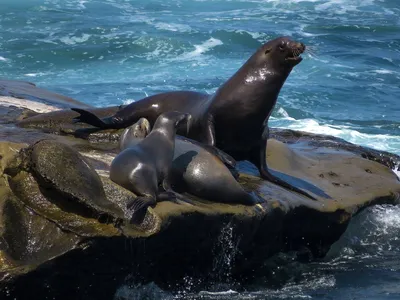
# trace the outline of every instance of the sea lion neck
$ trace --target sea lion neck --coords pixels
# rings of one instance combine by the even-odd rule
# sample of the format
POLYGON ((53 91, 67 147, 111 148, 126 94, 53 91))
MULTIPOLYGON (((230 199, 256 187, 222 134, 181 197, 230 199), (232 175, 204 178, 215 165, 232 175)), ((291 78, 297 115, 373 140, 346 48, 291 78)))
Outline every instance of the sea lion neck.
POLYGON ((237 103, 239 105, 248 107, 251 106, 253 111, 257 107, 264 110, 274 105, 280 91, 290 73, 293 68, 283 68, 275 67, 267 61, 262 65, 254 61, 252 56, 242 67, 217 90, 214 96, 224 100, 213 104, 212 110, 237 103))

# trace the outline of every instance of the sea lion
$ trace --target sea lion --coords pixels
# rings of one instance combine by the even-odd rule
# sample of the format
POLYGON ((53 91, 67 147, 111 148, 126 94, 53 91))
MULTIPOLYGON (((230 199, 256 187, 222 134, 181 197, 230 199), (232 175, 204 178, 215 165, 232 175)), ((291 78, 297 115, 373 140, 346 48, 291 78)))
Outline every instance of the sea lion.
MULTIPOLYGON (((213 95, 190 91, 180 91, 163 93, 151 96, 130 104, 112 116, 101 119, 83 109, 72 109, 81 114, 75 121, 87 123, 96 127, 105 128, 124 128, 132 124, 142 117, 146 118, 153 124, 158 115, 166 111, 175 110, 192 114, 193 124, 188 137, 195 140, 218 148, 227 153, 237 160, 247 160, 253 163, 258 167, 261 177, 270 181, 314 199, 310 194, 293 185, 286 182, 269 171, 266 162, 266 150, 269 133, 267 123, 277 100, 278 95, 286 79, 294 67, 302 61, 300 54, 305 51, 305 44, 294 41, 287 37, 281 37, 270 41, 260 47, 233 76, 226 81, 213 95)), ((183 133, 178 130, 178 135, 183 133)))
MULTIPOLYGON (((264 201, 254 193, 247 193, 235 179, 229 170, 218 157, 202 144, 193 140, 180 136, 176 136, 175 141, 175 148, 170 175, 170 181, 175 190, 182 192, 186 192, 195 196, 214 202, 231 203, 249 205, 254 205, 258 203, 263 203, 264 201)), ((119 145, 121 151, 138 144, 145 138, 149 131, 150 123, 142 117, 138 122, 126 129, 121 136, 119 145)))
POLYGON ((186 113, 182 113, 174 111, 162 113, 157 119, 153 129, 148 136, 136 145, 127 148, 116 156, 111 164, 110 173, 110 179, 121 186, 135 193, 138 197, 127 204, 127 207, 134 210, 131 220, 132 223, 140 223, 144 217, 148 207, 156 204, 157 201, 182 198, 172 190, 169 178, 174 151, 176 128, 185 121, 190 127, 190 115, 186 113), (161 183, 165 192, 159 192, 159 186, 161 183))

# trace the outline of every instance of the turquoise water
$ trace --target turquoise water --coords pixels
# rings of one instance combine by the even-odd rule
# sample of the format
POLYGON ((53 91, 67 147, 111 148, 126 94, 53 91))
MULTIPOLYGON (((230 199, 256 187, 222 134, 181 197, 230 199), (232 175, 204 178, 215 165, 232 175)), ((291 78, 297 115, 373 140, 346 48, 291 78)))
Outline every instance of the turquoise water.
MULTIPOLYGON (((187 89, 211 93, 240 67, 243 63, 263 42, 285 34, 306 44, 310 50, 305 53, 303 62, 295 67, 284 86, 270 122, 270 126, 290 128, 334 135, 352 142, 400 154, 400 0, 251 0, 243 1, 201 0, 139 1, 107 0, 89 1, 57 0, 0 0, 0 77, 32 81, 38 85, 97 106, 113 105, 131 102, 162 91, 187 89)), ((399 258, 400 209, 379 207, 369 211, 370 231, 365 234, 365 243, 359 242, 357 229, 348 238, 352 241, 321 263, 298 267, 304 281, 289 284, 276 291, 260 284, 250 296, 244 293, 235 294, 237 286, 215 288, 219 297, 235 298, 256 297, 271 299, 297 298, 330 299, 337 299, 342 292, 345 297, 341 299, 396 299, 400 298, 399 258), (380 284, 369 288, 362 284, 371 278, 380 284), (391 227, 391 235, 374 224, 391 227), (382 216, 382 224, 372 218, 382 216), (376 231, 382 236, 375 242, 376 231), (341 267, 334 267, 338 260, 341 267), (348 248, 351 254, 343 253, 348 248)), ((215 297, 206 293, 201 297, 215 297)))

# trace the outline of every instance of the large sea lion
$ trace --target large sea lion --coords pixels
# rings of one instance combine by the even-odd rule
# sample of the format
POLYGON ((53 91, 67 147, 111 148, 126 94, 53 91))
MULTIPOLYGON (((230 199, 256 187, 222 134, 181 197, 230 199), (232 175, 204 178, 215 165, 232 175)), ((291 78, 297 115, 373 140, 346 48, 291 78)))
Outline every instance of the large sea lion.
POLYGON ((156 204, 157 200, 166 200, 181 197, 172 190, 169 176, 171 168, 174 152, 176 129, 179 125, 185 122, 190 125, 190 115, 186 113, 182 113, 174 111, 162 113, 157 119, 153 129, 148 136, 139 143, 128 147, 114 158, 111 164, 110 173, 110 179, 116 183, 136 194, 138 197, 126 205, 134 211, 131 221, 134 223, 138 223, 143 219, 148 207, 156 204), (165 192, 159 192, 159 186, 161 183, 165 192))
MULTIPOLYGON (((263 200, 255 194, 246 192, 238 182, 234 178, 229 170, 223 163, 215 153, 210 152, 209 149, 202 144, 193 140, 180 136, 176 136, 175 141, 175 148, 170 175, 170 181, 175 190, 179 190, 179 192, 185 192, 210 201, 216 202, 252 205, 263 202, 263 200)), ((145 138, 149 131, 150 123, 142 117, 138 122, 124 130, 121 136, 119 145, 121 151, 138 144, 145 138)))
MULTIPOLYGON (((112 116, 100 119, 93 114, 81 109, 72 109, 82 114, 74 120, 82 122, 101 128, 125 128, 132 124, 142 117, 147 118, 152 125, 158 116, 165 111, 175 110, 192 114, 193 120, 192 127, 188 137, 205 144, 215 146, 230 155, 237 160, 247 160, 253 163, 258 167, 261 177, 314 199, 311 195, 292 184, 286 182, 269 171, 266 162, 266 150, 269 133, 267 123, 277 100, 278 95, 286 79, 294 67, 302 61, 300 54, 304 52, 306 46, 299 42, 294 41, 287 37, 281 37, 270 41, 260 47, 233 76, 226 81, 213 95, 190 91, 180 91, 163 93, 151 96, 130 104, 112 116)), ((177 134, 183 134, 180 129, 177 134)))

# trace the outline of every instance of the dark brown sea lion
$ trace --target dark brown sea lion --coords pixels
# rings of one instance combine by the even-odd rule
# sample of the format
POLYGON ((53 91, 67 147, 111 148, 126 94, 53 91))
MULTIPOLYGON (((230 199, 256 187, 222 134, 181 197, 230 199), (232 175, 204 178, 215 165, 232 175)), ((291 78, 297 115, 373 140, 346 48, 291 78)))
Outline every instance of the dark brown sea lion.
MULTIPOLYGON (((265 201, 259 197, 254 193, 247 193, 232 175, 230 171, 223 163, 216 154, 211 152, 199 142, 180 136, 176 136, 174 154, 170 175, 170 181, 175 190, 188 193, 207 200, 217 202, 250 205, 254 205, 265 201)), ((142 117, 138 122, 124 130, 120 139, 120 150, 122 151, 139 143, 147 136, 150 126, 149 122, 142 117)))
POLYGON ((174 111, 162 113, 157 119, 153 129, 147 137, 137 144, 126 148, 114 158, 111 164, 110 173, 110 179, 125 188, 135 193, 138 197, 126 205, 134 211, 131 221, 139 224, 144 217, 148 207, 155 205, 157 201, 183 198, 172 190, 169 177, 174 153, 176 129, 182 123, 190 124, 190 115, 186 113, 182 113, 174 111), (165 192, 160 193, 159 186, 161 184, 165 192))
MULTIPOLYGON (((294 66, 300 63, 302 59, 299 55, 305 51, 305 44, 294 41, 287 37, 281 37, 268 42, 260 47, 234 75, 229 79, 212 95, 189 91, 170 92, 154 95, 132 103, 111 117, 100 119, 94 115, 82 109, 72 109, 82 114, 75 120, 102 128, 122 128, 127 127, 142 117, 147 118, 153 125, 158 115, 166 111, 175 110, 190 113, 193 118, 192 128, 188 137, 211 146, 215 146, 230 155, 237 160, 249 160, 258 167, 261 177, 275 183, 312 198, 315 198, 294 185, 295 181, 290 184, 270 172, 266 163, 266 150, 269 133, 267 122, 276 103, 279 92, 294 66)), ((181 129, 177 134, 182 134, 181 129)))

